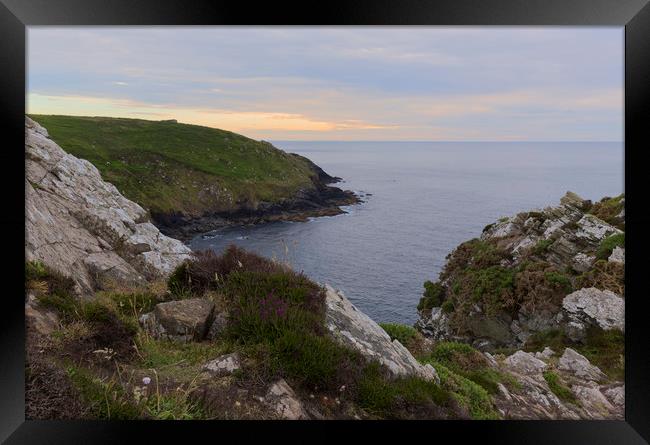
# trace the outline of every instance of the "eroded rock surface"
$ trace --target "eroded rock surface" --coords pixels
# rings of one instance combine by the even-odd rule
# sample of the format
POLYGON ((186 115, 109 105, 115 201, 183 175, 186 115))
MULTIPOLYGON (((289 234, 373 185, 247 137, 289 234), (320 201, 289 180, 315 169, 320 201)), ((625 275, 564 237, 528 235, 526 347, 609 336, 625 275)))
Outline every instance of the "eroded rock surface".
POLYGON ((189 255, 190 249, 177 240, 164 236, 150 223, 147 212, 140 206, 122 196, 115 186, 102 180, 100 173, 90 162, 68 154, 49 138, 46 129, 27 117, 25 126, 26 194, 26 260, 40 260, 50 267, 72 277, 76 283, 80 294, 88 295, 112 281, 122 284, 136 284, 166 275, 189 255))
POLYGON ((281 379, 271 385, 264 399, 266 403, 270 406, 281 419, 292 420, 301 420, 310 419, 302 403, 292 389, 285 380, 281 379))
POLYGON ((600 290, 596 288, 582 288, 566 296, 563 301, 562 305, 564 318, 567 323, 566 331, 573 340, 577 341, 583 339, 589 326, 597 326, 604 330, 616 329, 624 332, 624 299, 616 294, 608 290, 600 290))
POLYGON ((516 383, 515 387, 507 388, 502 384, 498 384, 498 392, 493 397, 494 404, 505 419, 622 419, 624 415, 624 387, 621 381, 601 385, 597 382, 608 379, 598 368, 590 363, 587 359, 570 348, 566 348, 559 361, 553 358, 555 354, 547 347, 542 353, 532 354, 520 351, 500 360, 491 360, 490 363, 493 368, 507 375, 516 383), (553 375, 558 384, 564 387, 571 396, 563 395, 561 399, 546 379, 553 375))
POLYGON ((416 375, 426 379, 439 382, 439 378, 434 368, 430 365, 422 365, 414 357, 398 340, 391 341, 390 336, 379 325, 358 309, 348 300, 342 292, 334 290, 331 286, 326 286, 326 324, 331 334, 342 344, 357 350, 369 360, 376 360, 387 367, 394 376, 403 376, 416 375))

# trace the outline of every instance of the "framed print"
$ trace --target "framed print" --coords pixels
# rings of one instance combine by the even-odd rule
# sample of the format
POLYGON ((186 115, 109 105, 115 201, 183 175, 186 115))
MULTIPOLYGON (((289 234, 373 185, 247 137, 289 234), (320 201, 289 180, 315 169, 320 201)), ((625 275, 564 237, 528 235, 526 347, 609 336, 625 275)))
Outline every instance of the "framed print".
POLYGON ((281 9, 206 2, 2 1, 3 101, 6 208, 2 218, 7 240, 6 282, 24 289, 23 301, 6 291, 2 376, 2 439, 9 443, 109 443, 126 439, 228 434, 240 439, 313 437, 313 433, 418 434, 509 443, 647 443, 649 389, 643 282, 649 218, 644 192, 643 136, 648 106, 650 8, 645 1, 545 2, 356 2, 297 7, 289 17, 281 9))

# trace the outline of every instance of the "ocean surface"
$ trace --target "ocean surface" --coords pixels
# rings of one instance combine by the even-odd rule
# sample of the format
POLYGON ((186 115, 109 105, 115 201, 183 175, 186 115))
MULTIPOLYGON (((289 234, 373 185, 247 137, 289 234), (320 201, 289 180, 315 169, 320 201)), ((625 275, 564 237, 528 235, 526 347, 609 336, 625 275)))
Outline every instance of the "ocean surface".
POLYGON ((308 157, 331 175, 344 178, 337 186, 365 195, 364 203, 346 207, 347 214, 312 219, 308 222, 279 222, 250 227, 232 228, 198 236, 191 241, 192 249, 211 249, 220 252, 232 243, 266 256, 290 262, 295 270, 302 271, 316 281, 341 289, 354 304, 377 322, 397 322, 411 324, 417 320, 416 306, 422 293, 424 280, 436 280, 447 255, 460 243, 480 235, 484 226, 504 216, 556 204, 568 189, 587 199, 598 200, 604 196, 614 196, 623 192, 623 144, 616 142, 581 143, 461 142, 291 142, 273 141, 276 147, 308 157))

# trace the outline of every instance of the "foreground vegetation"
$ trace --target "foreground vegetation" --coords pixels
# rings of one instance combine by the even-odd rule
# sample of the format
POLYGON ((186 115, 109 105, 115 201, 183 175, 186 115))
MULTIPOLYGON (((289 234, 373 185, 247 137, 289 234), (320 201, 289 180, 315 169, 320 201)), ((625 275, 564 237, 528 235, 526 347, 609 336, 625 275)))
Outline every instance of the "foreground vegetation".
MULTIPOLYGON (((56 312, 62 323, 49 338, 37 340, 49 344, 47 357, 35 352, 43 346, 33 339, 28 368, 31 412, 56 418, 57 403, 78 407, 80 417, 119 419, 139 418, 156 419, 263 418, 269 414, 256 401, 269 383, 283 377, 303 400, 313 404, 327 418, 446 418, 453 417, 495 418, 497 414, 492 410, 486 390, 470 379, 479 380, 474 374, 463 377, 463 371, 429 351, 433 363, 446 363, 449 371, 443 371, 441 385, 415 377, 392 378, 380 364, 367 361, 355 351, 340 344, 330 337, 325 326, 324 290, 305 276, 282 265, 231 246, 222 256, 203 251, 176 269, 164 286, 159 283, 140 289, 116 289, 99 292, 93 300, 82 301, 74 298, 72 281, 38 263, 26 263, 26 289, 35 296, 40 305, 56 312), (154 339, 140 328, 138 318, 160 302, 186 298, 207 298, 229 311, 227 327, 214 340, 188 343, 154 339), (242 358, 242 368, 226 378, 208 377, 201 367, 210 360, 230 352, 238 352, 242 358), (57 375, 66 391, 54 404, 42 378, 45 372, 57 375)), ((417 335, 407 327, 393 326, 393 331, 406 342, 417 335)))

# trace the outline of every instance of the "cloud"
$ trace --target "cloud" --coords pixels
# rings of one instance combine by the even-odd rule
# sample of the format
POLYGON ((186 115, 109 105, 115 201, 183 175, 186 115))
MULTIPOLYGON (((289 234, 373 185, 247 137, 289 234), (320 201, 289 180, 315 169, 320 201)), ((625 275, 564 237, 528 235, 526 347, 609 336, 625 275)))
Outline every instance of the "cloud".
POLYGON ((64 113, 133 116, 161 116, 243 132, 254 137, 357 139, 510 139, 575 140, 579 138, 621 140, 623 120, 623 28, 346 27, 268 28, 242 27, 69 28, 29 27, 28 32, 28 107, 36 113, 54 109, 64 113))

